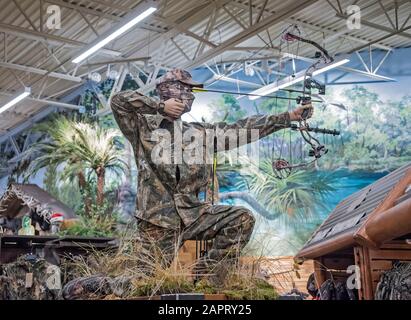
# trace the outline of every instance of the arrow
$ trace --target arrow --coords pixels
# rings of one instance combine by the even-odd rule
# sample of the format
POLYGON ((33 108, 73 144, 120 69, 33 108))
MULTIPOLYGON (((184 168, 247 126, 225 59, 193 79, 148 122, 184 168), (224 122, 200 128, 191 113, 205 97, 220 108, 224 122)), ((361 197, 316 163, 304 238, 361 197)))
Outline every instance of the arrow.
MULTIPOLYGON (((193 87, 191 92, 207 92, 222 93, 236 95, 256 96, 260 97, 271 98, 287 100, 292 100, 296 101, 297 99, 298 98, 293 98, 277 96, 265 95, 261 95, 249 93, 237 92, 228 91, 212 89, 208 89, 193 87)), ((285 91, 302 93, 302 91, 294 90, 283 90, 285 91)), ((317 100, 310 100, 313 102, 317 102, 321 103, 323 101, 317 100)))

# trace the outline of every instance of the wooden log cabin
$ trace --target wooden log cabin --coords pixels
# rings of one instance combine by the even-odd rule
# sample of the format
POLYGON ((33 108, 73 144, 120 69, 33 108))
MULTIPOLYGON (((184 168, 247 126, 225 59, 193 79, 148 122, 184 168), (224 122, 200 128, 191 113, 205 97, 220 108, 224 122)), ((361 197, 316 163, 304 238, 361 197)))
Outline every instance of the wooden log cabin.
POLYGON ((346 271, 349 266, 356 266, 360 277, 360 285, 358 291, 358 297, 362 300, 373 300, 382 272, 391 269, 395 261, 406 261, 411 262, 411 162, 350 196, 338 204, 328 217, 314 233, 295 257, 297 262, 302 263, 309 259, 313 259, 315 279, 318 288, 326 279, 341 280, 345 281, 351 274, 346 271))
POLYGON ((46 235, 51 233, 51 226, 46 227, 43 223, 47 217, 51 217, 53 213, 59 213, 62 217, 62 228, 68 227, 78 221, 78 218, 73 210, 63 203, 35 184, 19 184, 13 183, 8 186, 6 192, 0 198, 0 234, 17 234, 17 228, 20 228, 22 217, 26 216, 33 217, 33 212, 38 219, 31 222, 35 227, 35 235, 46 235), (43 229, 39 226, 43 224, 43 229))

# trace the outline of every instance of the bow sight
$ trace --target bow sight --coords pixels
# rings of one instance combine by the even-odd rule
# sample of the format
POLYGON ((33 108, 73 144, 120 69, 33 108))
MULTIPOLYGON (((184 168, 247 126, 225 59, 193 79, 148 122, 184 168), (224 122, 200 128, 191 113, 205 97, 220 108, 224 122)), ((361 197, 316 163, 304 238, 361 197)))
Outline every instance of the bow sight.
POLYGON ((325 95, 326 91, 326 87, 325 84, 322 83, 310 77, 310 78, 305 79, 304 84, 305 88, 309 90, 313 89, 317 89, 319 95, 325 95))

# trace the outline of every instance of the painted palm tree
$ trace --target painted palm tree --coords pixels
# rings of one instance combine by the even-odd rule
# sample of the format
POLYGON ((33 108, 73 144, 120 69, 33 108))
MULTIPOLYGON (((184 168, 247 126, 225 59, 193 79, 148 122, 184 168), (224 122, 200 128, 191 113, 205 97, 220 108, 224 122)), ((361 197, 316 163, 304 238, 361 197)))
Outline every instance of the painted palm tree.
MULTIPOLYGON (((116 175, 123 173, 127 165, 123 159, 123 152, 115 143, 117 137, 121 136, 119 131, 115 129, 103 129, 97 124, 93 124, 69 120, 65 118, 58 118, 49 123, 40 125, 38 129, 49 136, 48 141, 36 143, 32 146, 32 150, 36 156, 32 161, 29 168, 27 176, 32 176, 38 172, 41 168, 52 166, 59 166, 62 168, 61 175, 62 179, 77 179, 79 187, 81 190, 87 193, 89 187, 87 178, 94 173, 97 181, 96 185, 96 202, 100 207, 104 201, 104 194, 106 177, 108 173, 112 173, 116 175)), ((86 213, 90 211, 91 201, 89 193, 85 197, 85 209, 86 213)))
POLYGON ((73 151, 79 158, 81 160, 82 166, 92 169, 96 175, 97 179, 97 204, 102 205, 104 201, 104 195, 106 176, 108 172, 114 173, 118 176, 122 174, 127 166, 127 165, 123 158, 123 151, 119 150, 115 143, 116 138, 121 136, 117 129, 103 129, 96 125, 92 125, 85 123, 74 123, 75 137, 75 142, 71 147, 73 151))
POLYGON ((72 145, 76 134, 74 128, 73 122, 65 118, 58 118, 51 121, 36 126, 35 130, 47 136, 46 141, 36 143, 31 146, 31 152, 28 153, 30 157, 36 156, 31 162, 28 170, 25 176, 26 179, 38 173, 43 168, 57 167, 62 164, 66 164, 63 169, 62 176, 72 179, 77 178, 79 187, 83 191, 86 187, 85 169, 82 165, 81 159, 77 155, 72 152, 72 145))
POLYGON ((303 221, 310 221, 317 216, 318 211, 325 208, 323 199, 330 194, 334 189, 332 185, 334 178, 329 174, 304 170, 291 172, 293 173, 285 179, 280 180, 276 178, 272 172, 271 160, 263 159, 258 167, 252 165, 244 166, 240 172, 243 178, 237 185, 237 189, 242 190, 249 190, 246 192, 229 192, 220 194, 221 200, 228 199, 238 198, 247 202, 259 213, 266 218, 270 220, 281 218, 290 224, 297 224, 303 221))

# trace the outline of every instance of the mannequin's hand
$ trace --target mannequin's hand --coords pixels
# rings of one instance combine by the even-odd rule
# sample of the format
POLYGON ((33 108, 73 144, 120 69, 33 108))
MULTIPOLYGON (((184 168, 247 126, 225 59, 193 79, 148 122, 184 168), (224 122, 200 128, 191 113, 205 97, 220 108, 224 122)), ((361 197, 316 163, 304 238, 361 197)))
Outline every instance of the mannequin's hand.
POLYGON ((173 98, 169 99, 164 102, 164 112, 171 117, 176 119, 180 118, 185 109, 184 105, 180 100, 173 98))
POLYGON ((305 119, 311 118, 313 114, 313 108, 311 104, 307 104, 299 107, 289 113, 290 115, 290 120, 293 121, 299 121, 303 120, 303 118, 302 116, 305 110, 307 113, 305 119))

